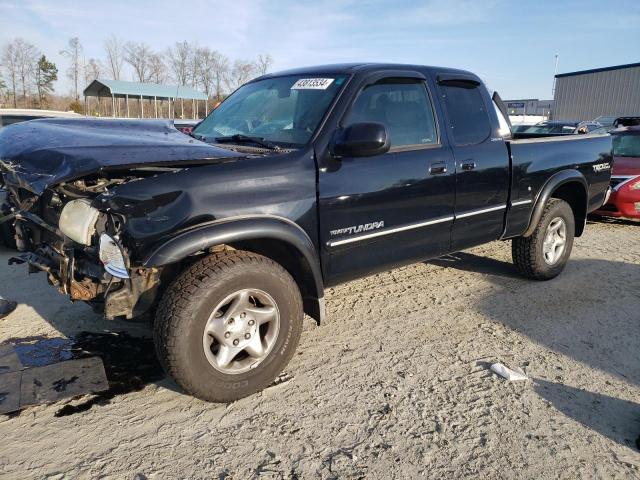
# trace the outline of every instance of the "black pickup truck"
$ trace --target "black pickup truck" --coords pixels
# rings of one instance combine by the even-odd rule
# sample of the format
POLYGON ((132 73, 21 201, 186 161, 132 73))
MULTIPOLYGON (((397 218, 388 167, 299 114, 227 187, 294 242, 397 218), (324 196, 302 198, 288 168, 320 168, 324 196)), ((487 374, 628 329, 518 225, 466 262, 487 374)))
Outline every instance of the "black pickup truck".
POLYGON ((210 401, 232 401, 268 386, 290 360, 299 341, 304 313, 321 322, 324 315, 324 288, 341 282, 497 240, 511 239, 514 263, 524 276, 548 280, 559 274, 568 260, 574 237, 583 234, 587 214, 606 202, 611 170, 611 138, 606 134, 547 139, 512 140, 504 109, 474 74, 456 69, 405 65, 351 64, 306 68, 263 76, 240 87, 187 136, 165 123, 113 120, 38 120, 9 127, 0 132, 0 166, 9 197, 1 220, 14 223, 19 254, 11 261, 27 263, 31 271, 44 271, 50 283, 72 299, 88 302, 110 318, 155 313, 154 332, 158 356, 169 374, 189 393, 210 401))

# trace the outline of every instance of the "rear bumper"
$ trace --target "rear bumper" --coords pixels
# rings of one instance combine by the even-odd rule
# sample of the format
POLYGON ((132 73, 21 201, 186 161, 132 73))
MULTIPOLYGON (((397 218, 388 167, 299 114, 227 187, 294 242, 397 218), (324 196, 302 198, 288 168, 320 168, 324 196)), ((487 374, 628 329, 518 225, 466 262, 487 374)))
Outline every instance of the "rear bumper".
POLYGON ((622 191, 615 191, 614 189, 607 203, 593 213, 604 216, 632 218, 635 219, 640 219, 640 190, 634 191, 630 191, 626 190, 622 191))

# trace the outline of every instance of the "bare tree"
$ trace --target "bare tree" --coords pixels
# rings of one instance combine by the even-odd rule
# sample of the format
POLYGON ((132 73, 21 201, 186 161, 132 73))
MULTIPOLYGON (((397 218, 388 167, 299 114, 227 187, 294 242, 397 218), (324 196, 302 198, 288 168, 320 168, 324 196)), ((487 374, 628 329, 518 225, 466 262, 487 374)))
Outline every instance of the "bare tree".
POLYGON ((10 84, 10 88, 13 98, 13 104, 14 108, 17 108, 17 96, 18 74, 18 63, 19 63, 16 43, 18 39, 15 40, 4 45, 2 49, 2 55, 1 60, 3 68, 8 78, 10 84))
POLYGON ((150 80, 154 82, 159 84, 163 84, 166 80, 167 76, 167 69, 161 54, 157 53, 152 53, 149 57, 149 74, 150 80))
POLYGON ((222 95, 222 83, 228 72, 229 63, 228 58, 219 52, 208 47, 197 48, 195 56, 198 64, 197 81, 198 85, 203 88, 208 97, 214 93, 218 101, 222 95))
POLYGON ((114 80, 120 80, 124 60, 125 50, 124 43, 115 36, 112 36, 106 40, 104 46, 107 58, 107 71, 114 80))
POLYGON ((124 60, 131 65, 139 82, 144 83, 149 81, 151 76, 150 67, 150 59, 152 52, 149 46, 143 42, 138 43, 134 42, 127 42, 125 49, 125 53, 124 60))
POLYGON ((104 69, 102 64, 99 60, 94 58, 90 58, 86 64, 85 69, 85 81, 88 86, 93 80, 100 78, 104 69))
POLYGON ((200 49, 196 46, 192 46, 194 47, 190 54, 188 58, 188 67, 187 84, 195 88, 199 87, 198 86, 201 67, 201 59, 199 56, 200 49))
POLYGON ((187 85, 189 82, 189 77, 191 61, 193 54, 194 47, 190 45, 186 40, 181 42, 176 42, 174 46, 169 48, 166 54, 168 66, 171 72, 173 80, 179 85, 187 85))
POLYGON ((255 63, 244 60, 235 60, 233 65, 226 79, 226 82, 230 90, 234 90, 251 79, 255 77, 257 73, 255 63))
POLYGON ((15 98, 16 94, 16 84, 19 82, 21 86, 23 103, 24 107, 28 106, 27 97, 31 94, 33 86, 35 82, 35 74, 39 53, 35 46, 18 37, 12 42, 13 46, 13 57, 8 60, 14 60, 15 76, 12 80, 14 92, 14 104, 16 104, 15 98))
POLYGON ((74 82, 74 89, 75 101, 79 103, 79 81, 81 74, 82 67, 81 62, 82 46, 78 37, 73 37, 69 40, 67 49, 61 51, 60 54, 63 55, 69 59, 71 65, 67 71, 67 76, 74 82))
POLYGON ((216 100, 218 101, 222 100, 223 96, 223 84, 224 80, 228 77, 229 73, 229 58, 219 52, 215 52, 216 56, 214 57, 215 91, 216 100))
POLYGON ((269 54, 259 54, 256 61, 256 68, 258 75, 262 75, 266 74, 269 70, 273 63, 273 57, 269 54))

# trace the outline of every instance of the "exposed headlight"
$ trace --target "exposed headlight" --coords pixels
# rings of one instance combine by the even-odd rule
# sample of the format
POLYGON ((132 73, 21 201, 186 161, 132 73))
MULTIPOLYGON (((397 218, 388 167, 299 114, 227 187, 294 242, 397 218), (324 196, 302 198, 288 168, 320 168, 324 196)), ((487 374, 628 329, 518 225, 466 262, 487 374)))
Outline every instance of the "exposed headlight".
POLYGON ((86 199, 73 200, 67 203, 62 210, 59 222, 59 229, 68 237, 78 243, 85 245, 91 245, 91 238, 95 232, 95 226, 99 216, 100 212, 91 206, 91 202, 86 199))
POLYGON ((631 190, 640 190, 640 179, 637 178, 634 183, 631 184, 630 187, 631 190))
POLYGON ((104 266, 105 270, 112 275, 119 278, 129 278, 124 257, 119 247, 111 237, 105 234, 100 235, 99 257, 104 266))

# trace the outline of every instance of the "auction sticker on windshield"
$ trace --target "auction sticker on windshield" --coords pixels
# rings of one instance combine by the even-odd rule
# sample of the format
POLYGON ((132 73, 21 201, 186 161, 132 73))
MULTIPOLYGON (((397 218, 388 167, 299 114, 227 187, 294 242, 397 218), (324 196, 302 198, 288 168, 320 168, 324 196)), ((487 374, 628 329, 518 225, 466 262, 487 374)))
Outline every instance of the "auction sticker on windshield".
POLYGON ((319 89, 323 90, 328 88, 334 80, 333 78, 307 78, 305 79, 300 79, 295 82, 291 88, 292 90, 294 89, 298 90, 303 89, 319 89))

